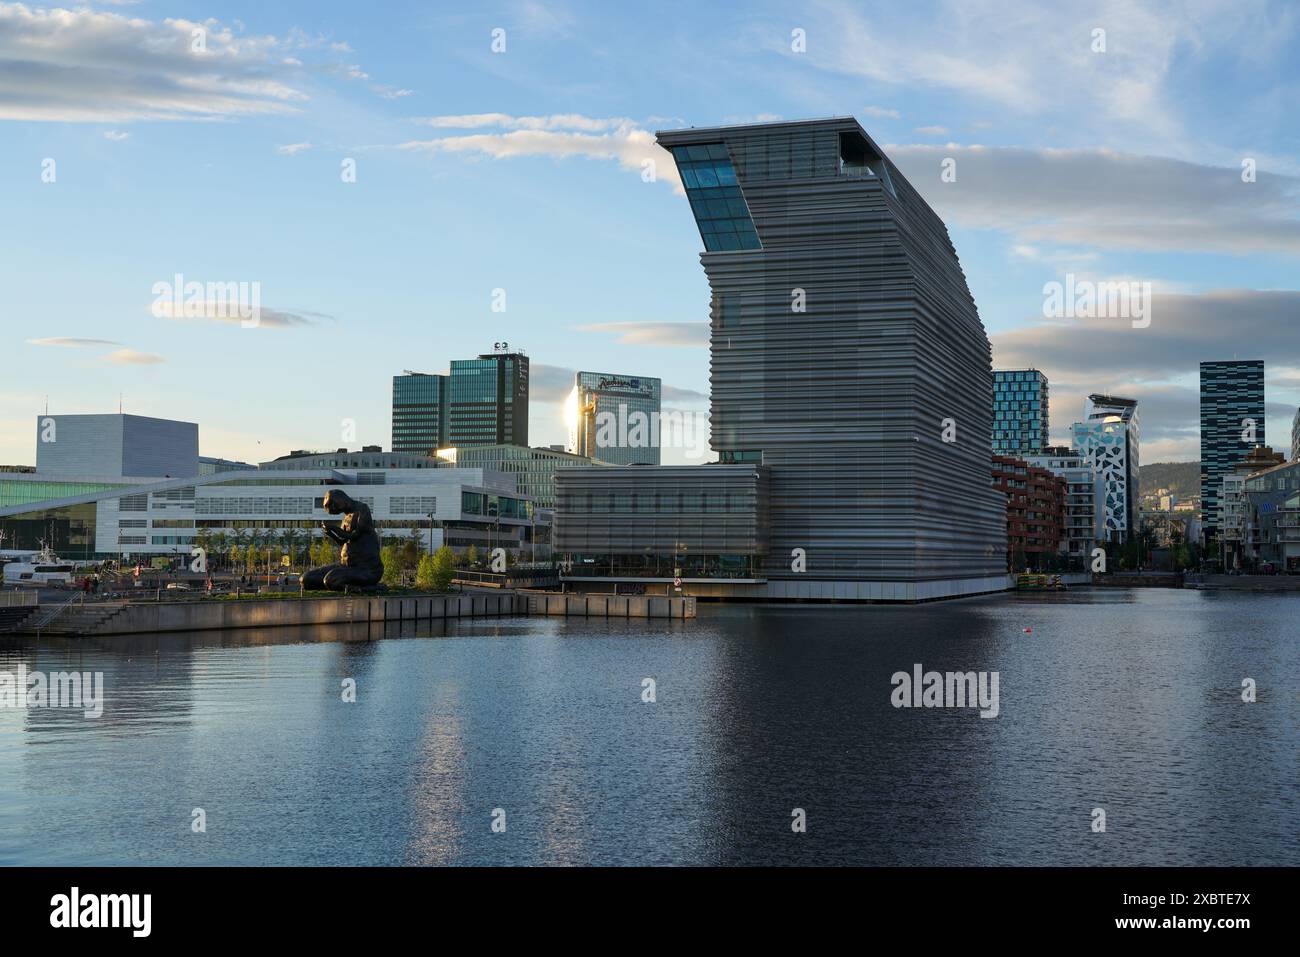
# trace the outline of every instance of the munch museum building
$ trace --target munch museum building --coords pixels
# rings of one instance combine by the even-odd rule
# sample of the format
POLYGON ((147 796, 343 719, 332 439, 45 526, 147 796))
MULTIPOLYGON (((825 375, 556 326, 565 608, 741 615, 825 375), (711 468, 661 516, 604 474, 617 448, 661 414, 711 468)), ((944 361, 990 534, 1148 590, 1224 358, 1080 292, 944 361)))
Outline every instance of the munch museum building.
POLYGON ((624 583, 670 592, 678 579, 687 594, 717 598, 922 601, 1005 589, 1005 501, 990 483, 991 359, 989 343, 945 225, 855 120, 847 118, 659 132, 657 142, 672 154, 704 246, 700 259, 710 286, 710 415, 716 465, 572 469, 557 473, 556 550, 566 557, 566 578, 576 587, 610 591, 624 583))

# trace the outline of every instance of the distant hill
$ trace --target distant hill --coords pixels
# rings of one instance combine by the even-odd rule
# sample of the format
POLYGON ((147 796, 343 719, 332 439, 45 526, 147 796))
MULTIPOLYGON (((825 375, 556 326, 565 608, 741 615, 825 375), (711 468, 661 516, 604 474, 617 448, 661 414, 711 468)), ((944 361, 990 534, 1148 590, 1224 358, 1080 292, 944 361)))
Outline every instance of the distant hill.
POLYGON ((1181 502, 1200 495, 1200 461, 1143 464, 1139 468, 1139 482, 1143 497, 1154 493, 1157 488, 1168 488, 1181 502))

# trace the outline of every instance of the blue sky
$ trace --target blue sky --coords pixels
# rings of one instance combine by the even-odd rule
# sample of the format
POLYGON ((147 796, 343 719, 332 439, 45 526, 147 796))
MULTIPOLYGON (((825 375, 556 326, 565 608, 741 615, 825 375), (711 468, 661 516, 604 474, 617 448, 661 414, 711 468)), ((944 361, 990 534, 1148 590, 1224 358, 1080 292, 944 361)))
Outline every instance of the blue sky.
POLYGON ((534 366, 533 444, 564 441, 559 402, 574 368, 659 376, 684 408, 706 408, 708 288, 697 258, 701 244, 667 157, 651 144, 656 128, 854 114, 947 222, 1001 367, 1043 367, 1053 382, 1052 436, 1063 440, 1089 390, 1133 394, 1143 402, 1144 461, 1196 458, 1196 361, 1237 357, 1268 361, 1269 442, 1284 449, 1300 393, 1300 128, 1300 13, 1294 5, 1261 3, 1075 4, 960 3, 662 4, 407 4, 138 2, 59 8, 0 3, 0 205, 4 218, 5 319, 0 329, 0 463, 32 463, 37 412, 117 410, 199 421, 203 454, 255 459, 343 444, 341 420, 356 421, 355 444, 389 444, 389 377, 405 368, 436 372, 503 339, 528 351, 534 366), (1152 325, 1043 318, 1043 284, 1065 276, 1152 282, 1152 325), (154 316, 152 287, 180 272, 188 281, 260 283, 263 325, 154 316), (644 182, 640 162, 657 159, 658 181, 644 182), (943 160, 955 160, 956 182, 940 180, 943 160), (506 311, 492 311, 493 289, 506 290, 506 311), (504 29, 505 51, 493 52, 493 30, 504 29), (355 162, 356 182, 340 178, 346 160, 355 162))

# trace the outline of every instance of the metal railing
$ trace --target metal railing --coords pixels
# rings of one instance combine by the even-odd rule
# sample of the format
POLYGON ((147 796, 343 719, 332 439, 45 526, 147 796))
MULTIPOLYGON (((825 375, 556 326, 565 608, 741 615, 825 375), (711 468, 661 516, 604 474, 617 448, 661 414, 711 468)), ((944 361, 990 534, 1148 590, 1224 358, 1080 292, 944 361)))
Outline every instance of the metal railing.
POLYGON ((74 605, 83 605, 85 597, 83 593, 77 593, 59 602, 55 603, 40 613, 28 624, 27 628, 36 630, 38 634, 74 605))
POLYGON ((0 592, 0 607, 31 607, 39 604, 39 595, 34 591, 15 590, 7 592, 0 592))

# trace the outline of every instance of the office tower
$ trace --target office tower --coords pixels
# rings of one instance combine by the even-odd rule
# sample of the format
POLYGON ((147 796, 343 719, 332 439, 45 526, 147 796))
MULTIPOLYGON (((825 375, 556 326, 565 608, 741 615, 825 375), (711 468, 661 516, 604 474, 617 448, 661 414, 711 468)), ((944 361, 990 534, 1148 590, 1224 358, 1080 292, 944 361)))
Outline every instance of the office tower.
POLYGON ((1047 377, 1037 369, 1021 370, 994 370, 992 451, 996 454, 1022 457, 1039 454, 1048 446, 1049 418, 1049 394, 1047 377))
POLYGON ((392 431, 391 452, 411 452, 428 455, 448 444, 448 376, 412 372, 408 370, 404 374, 393 377, 392 407, 392 431))
POLYGON ((1136 400, 1093 393, 1085 402, 1084 421, 1072 425, 1072 446, 1078 452, 1088 457, 1105 482, 1105 532, 1108 539, 1122 543, 1140 530, 1140 493, 1139 478, 1140 452, 1140 423, 1136 400))
POLYGON ((1265 425, 1264 360, 1203 361, 1200 365, 1200 453, 1202 522, 1207 539, 1216 538, 1220 524, 1219 496, 1224 477, 1258 445, 1266 444, 1265 425))
POLYGON ((570 421, 569 452, 617 465, 660 464, 661 380, 657 378, 578 371, 567 409, 570 421))
POLYGON ((992 384, 989 343, 944 223, 853 118, 663 131, 656 140, 674 156, 704 247, 700 260, 711 288, 711 441, 722 463, 761 463, 770 473, 770 548, 761 563, 767 595, 915 600, 991 590, 1004 587, 1005 502, 992 486, 990 458, 992 384))
POLYGON ((1300 460, 1300 409, 1298 409, 1293 419, 1291 445, 1291 460, 1300 460))
POLYGON ((510 351, 508 342, 494 344, 494 351, 472 360, 452 360, 448 391, 448 429, 447 444, 454 447, 500 444, 528 446, 529 358, 520 351, 510 351))

